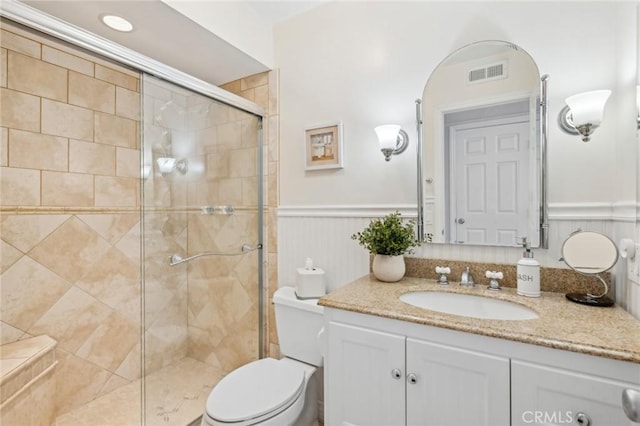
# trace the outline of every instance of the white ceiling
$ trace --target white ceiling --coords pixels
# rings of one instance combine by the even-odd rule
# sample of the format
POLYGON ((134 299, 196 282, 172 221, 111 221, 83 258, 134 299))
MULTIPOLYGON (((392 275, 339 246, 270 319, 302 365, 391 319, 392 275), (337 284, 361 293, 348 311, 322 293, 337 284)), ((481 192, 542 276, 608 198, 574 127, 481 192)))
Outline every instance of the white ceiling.
MULTIPOLYGON (((136 51, 210 83, 218 85, 267 70, 266 66, 192 21, 164 3, 157 0, 149 1, 139 0, 115 1, 21 0, 26 4, 48 14, 136 51), (136 25, 132 33, 120 33, 110 29, 100 22, 99 16, 107 13, 119 15, 127 18, 136 25)), ((252 7, 265 19, 272 24, 285 20, 295 15, 318 5, 323 1, 247 1, 246 4, 252 7)))

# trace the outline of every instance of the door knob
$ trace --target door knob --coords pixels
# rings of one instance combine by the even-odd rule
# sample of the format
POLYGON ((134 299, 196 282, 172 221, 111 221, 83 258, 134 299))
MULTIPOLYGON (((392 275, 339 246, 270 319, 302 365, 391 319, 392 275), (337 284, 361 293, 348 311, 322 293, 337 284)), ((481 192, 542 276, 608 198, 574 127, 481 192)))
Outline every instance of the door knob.
POLYGON ((402 376, 401 370, 397 368, 394 368, 391 372, 391 376, 395 379, 400 379, 402 376))
POLYGON ((463 218, 459 218, 455 221, 459 224, 463 224, 465 223, 465 219, 463 218))
POLYGON ((417 382, 417 376, 415 374, 411 373, 407 375, 407 379, 410 384, 416 384, 417 382))
POLYGON ((622 401, 623 409, 627 417, 633 422, 640 423, 640 391, 632 389, 625 389, 622 393, 622 401))

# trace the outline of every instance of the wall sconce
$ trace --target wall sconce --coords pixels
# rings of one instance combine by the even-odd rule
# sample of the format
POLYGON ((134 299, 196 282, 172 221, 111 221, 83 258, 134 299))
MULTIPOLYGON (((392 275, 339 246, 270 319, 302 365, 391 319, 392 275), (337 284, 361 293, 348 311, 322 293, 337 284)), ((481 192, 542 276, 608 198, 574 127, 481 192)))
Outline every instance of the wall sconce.
POLYGON ((185 159, 181 160, 176 160, 175 158, 165 157, 161 157, 157 159, 157 163, 159 171, 163 174, 173 173, 174 170, 178 170, 183 175, 187 173, 188 169, 187 161, 185 159))
POLYGON ((561 110, 558 118, 558 122, 561 129, 567 133, 575 135, 581 134, 583 142, 589 142, 591 133, 602 123, 605 104, 611 94, 611 90, 596 90, 582 93, 568 97, 565 101, 568 104, 561 110))
POLYGON ((392 155, 397 155, 405 151, 408 145, 409 138, 406 132, 398 125, 383 125, 375 128, 379 140, 380 148, 385 157, 385 161, 390 161, 392 155))

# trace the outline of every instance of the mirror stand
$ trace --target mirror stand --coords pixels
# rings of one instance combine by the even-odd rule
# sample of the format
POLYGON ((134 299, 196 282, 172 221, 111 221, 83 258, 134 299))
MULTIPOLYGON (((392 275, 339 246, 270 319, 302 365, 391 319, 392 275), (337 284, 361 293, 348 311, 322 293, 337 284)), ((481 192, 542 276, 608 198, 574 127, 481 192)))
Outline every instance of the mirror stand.
POLYGON ((614 301, 606 295, 607 295, 609 288, 605 280, 599 275, 590 275, 599 279, 604 287, 604 292, 599 295, 594 295, 590 293, 568 293, 565 295, 567 299, 574 302, 591 306, 605 307, 609 307, 614 305, 614 301))
POLYGON ((561 260, 574 271, 582 275, 598 278, 604 287, 604 291, 598 295, 588 293, 569 293, 565 296, 570 301, 590 306, 603 307, 614 306, 614 301, 608 297, 609 287, 607 282, 599 275, 610 269, 616 264, 619 254, 616 246, 611 239, 604 235, 596 232, 578 230, 570 235, 563 244, 561 260))

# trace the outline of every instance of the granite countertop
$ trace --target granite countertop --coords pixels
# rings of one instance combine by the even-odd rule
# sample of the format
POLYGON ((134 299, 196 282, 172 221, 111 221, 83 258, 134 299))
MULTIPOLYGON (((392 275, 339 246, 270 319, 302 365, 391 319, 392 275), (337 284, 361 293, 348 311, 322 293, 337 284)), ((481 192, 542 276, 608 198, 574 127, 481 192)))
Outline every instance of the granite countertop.
POLYGON ((449 286, 440 286, 432 279, 406 277, 398 283, 386 283, 378 281, 371 275, 367 275, 322 297, 318 304, 322 306, 477 334, 631 362, 640 363, 640 322, 623 309, 617 306, 604 308, 581 305, 568 301, 563 293, 542 292, 540 298, 530 298, 517 295, 515 288, 504 288, 499 292, 489 291, 484 284, 469 289, 452 282, 449 286), (446 314, 415 307, 400 301, 401 294, 413 291, 443 291, 470 294, 501 299, 519 303, 535 311, 539 318, 527 320, 504 320, 482 319, 446 314))

